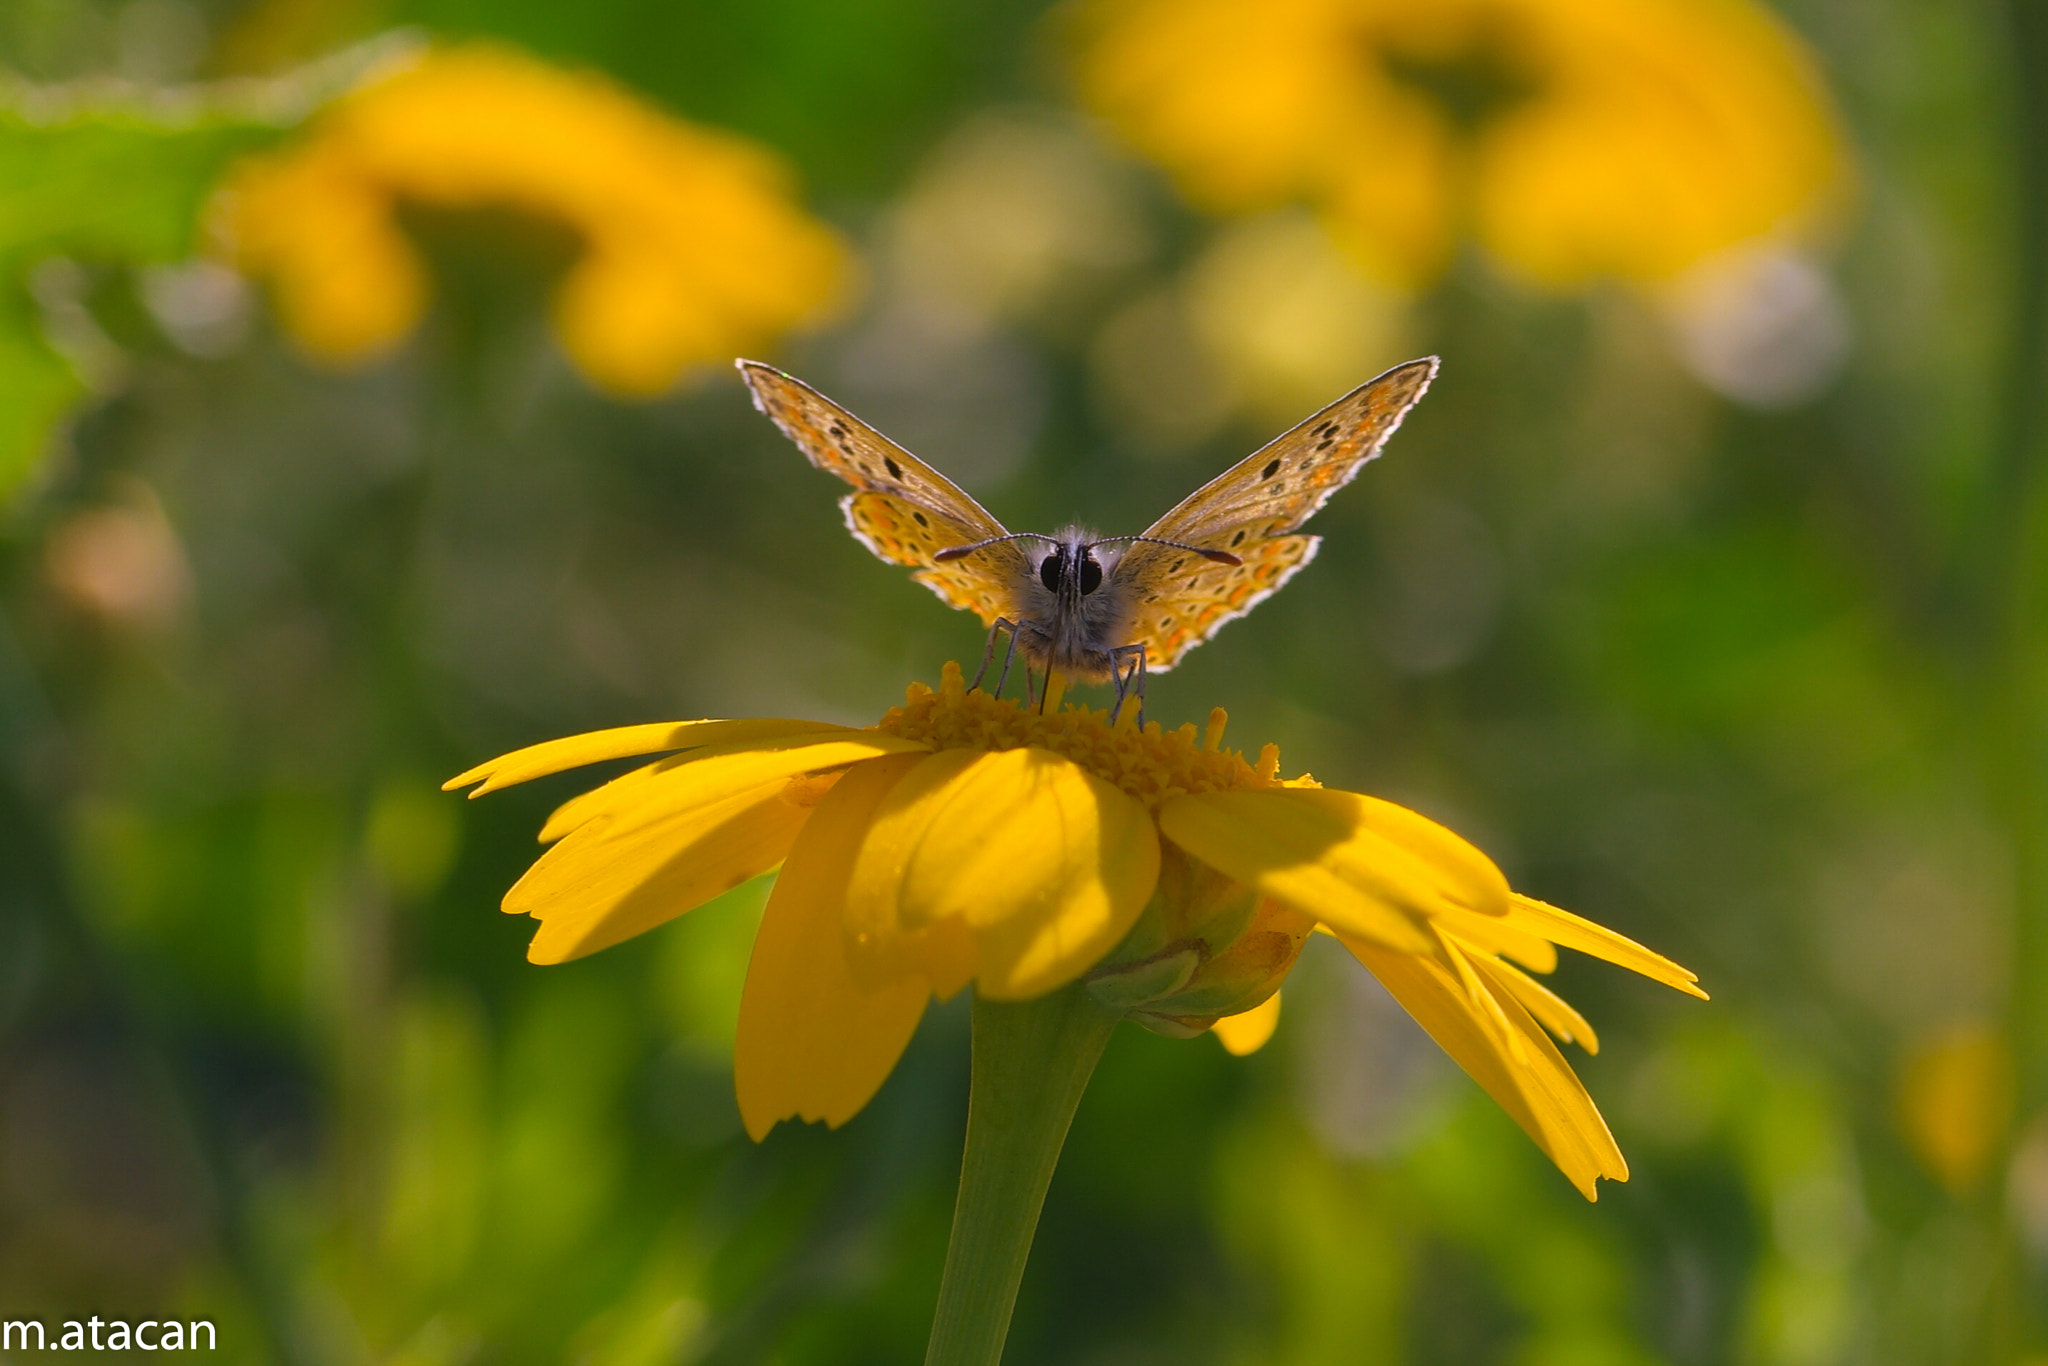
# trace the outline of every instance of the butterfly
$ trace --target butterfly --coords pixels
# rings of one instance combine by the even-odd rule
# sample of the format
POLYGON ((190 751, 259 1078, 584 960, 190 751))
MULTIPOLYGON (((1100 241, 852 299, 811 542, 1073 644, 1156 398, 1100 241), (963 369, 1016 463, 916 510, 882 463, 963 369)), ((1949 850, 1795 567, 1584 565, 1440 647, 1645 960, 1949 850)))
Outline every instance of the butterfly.
POLYGON ((951 606, 976 613, 989 632, 982 665, 985 676, 1000 631, 1011 640, 996 695, 1020 646, 1029 665, 1092 681, 1114 681, 1119 709, 1134 686, 1142 709, 1145 677, 1172 668, 1186 652, 1272 594, 1314 557, 1321 540, 1297 529, 1382 449, 1437 374, 1438 358, 1426 357, 1397 366, 1337 400, 1198 489, 1137 536, 1100 537, 1076 525, 1054 533, 1010 532, 955 484, 817 390, 771 366, 743 359, 736 362, 756 404, 815 464, 854 487, 840 502, 850 532, 880 559, 913 568, 913 576, 951 606))

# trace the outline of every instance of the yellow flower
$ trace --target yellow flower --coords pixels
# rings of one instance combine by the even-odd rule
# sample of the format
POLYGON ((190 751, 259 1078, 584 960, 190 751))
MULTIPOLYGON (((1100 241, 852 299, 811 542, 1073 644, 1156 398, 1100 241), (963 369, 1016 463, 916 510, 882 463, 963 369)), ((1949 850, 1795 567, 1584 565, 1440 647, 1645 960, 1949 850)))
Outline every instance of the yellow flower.
POLYGON ((1208 209, 1238 213, 1302 200, 1319 206, 1334 234, 1388 283, 1420 285, 1439 273, 1461 236, 1472 236, 1501 266, 1534 282, 1568 287, 1605 274, 1642 282, 1667 281, 1700 259, 1756 238, 1804 230, 1841 189, 1846 176, 1841 140, 1821 85, 1800 42, 1751 0, 1081 0, 1075 12, 1077 85, 1084 100, 1112 120, 1135 147, 1169 167, 1192 200, 1208 209))
POLYGON ((669 118, 599 75, 558 70, 503 48, 471 47, 433 52, 349 95, 324 113, 307 139, 278 156, 247 163, 226 185, 215 212, 216 236, 237 265, 270 281, 285 328, 314 357, 340 365, 362 362, 394 348, 420 320, 429 294, 424 264, 397 221, 403 204, 440 209, 504 208, 560 224, 575 234, 580 251, 553 298, 554 329, 571 359, 594 384, 626 397, 659 394, 688 368, 752 348, 831 307, 846 282, 846 256, 836 236, 789 200, 787 170, 771 153, 747 141, 669 118))
POLYGON ((1965 1197, 1979 1186, 2011 1126, 2014 1097, 2013 1059, 2004 1035, 1985 1024, 1956 1025, 1920 1042, 1905 1058, 1897 1085, 1898 1121, 1910 1149, 1953 1196, 1965 1197))
POLYGON ((1254 764, 1220 747, 1224 713, 1172 733, 1077 706, 1043 713, 968 689, 950 663, 936 692, 913 683, 906 702, 869 729, 790 720, 699 721, 630 727, 549 741, 480 765, 446 784, 486 792, 597 760, 666 755, 561 806, 540 833, 552 846, 506 895, 503 909, 541 920, 528 956, 537 963, 565 962, 642 932, 778 865, 743 991, 734 1065, 741 1113, 754 1138, 789 1116, 839 1125, 863 1107, 894 1067, 928 1003, 969 986, 992 1001, 1030 1000, 1082 979, 1097 1001, 1161 1032, 1189 1036, 1217 1026, 1232 1052, 1257 1048, 1278 1018, 1277 989, 1312 929, 1332 932, 1591 1198, 1596 1178, 1626 1179, 1627 1168, 1595 1106, 1549 1036, 1597 1047, 1586 1021, 1527 973, 1551 971, 1564 944, 1700 996, 1693 974, 1609 930, 1511 891, 1494 863, 1446 828, 1389 802, 1278 776, 1278 750, 1268 745, 1254 764))

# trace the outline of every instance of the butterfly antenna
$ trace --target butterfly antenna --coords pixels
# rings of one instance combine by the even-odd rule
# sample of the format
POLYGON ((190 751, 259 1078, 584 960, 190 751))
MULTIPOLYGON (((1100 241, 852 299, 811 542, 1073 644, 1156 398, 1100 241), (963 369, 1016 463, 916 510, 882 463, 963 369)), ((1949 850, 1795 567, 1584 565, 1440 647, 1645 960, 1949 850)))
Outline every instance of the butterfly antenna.
POLYGON ((1173 541, 1141 535, 1102 538, 1091 543, 1095 545, 1126 542, 1143 542, 1181 549, 1197 555, 1216 563, 1234 567, 1243 564, 1241 557, 1228 551, 1204 548, 1173 541))
POLYGON ((996 544, 1023 539, 1037 539, 1056 544, 1057 538, 1039 533, 1011 533, 990 538, 970 544, 947 547, 935 552, 932 558, 936 562, 942 563, 954 561, 980 549, 996 544))

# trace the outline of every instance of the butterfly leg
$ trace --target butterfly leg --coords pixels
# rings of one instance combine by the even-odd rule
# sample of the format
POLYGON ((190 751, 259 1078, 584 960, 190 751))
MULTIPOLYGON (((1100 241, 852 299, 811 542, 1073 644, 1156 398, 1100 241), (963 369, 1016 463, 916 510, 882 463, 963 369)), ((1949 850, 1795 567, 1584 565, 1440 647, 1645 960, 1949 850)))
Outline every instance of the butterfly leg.
POLYGON ((1009 632, 1009 644, 993 696, 1000 699, 1017 650, 1017 624, 1006 618, 999 617, 991 624, 985 643, 984 656, 975 678, 969 686, 969 692, 979 688, 992 661, 998 632, 1009 632))
POLYGON ((1137 720, 1140 727, 1144 725, 1144 706, 1146 680, 1146 645, 1142 642, 1115 648, 1109 651, 1117 689, 1117 699, 1112 711, 1111 724, 1115 723, 1129 694, 1135 692, 1138 707, 1137 720), (1129 671, 1124 671, 1121 666, 1127 658, 1130 662, 1129 671))
MULTIPOLYGON (((1016 623, 1005 620, 1001 622, 1009 631, 1010 639, 994 697, 999 699, 1014 661, 1017 648, 1017 627, 1016 623)), ((1025 670, 1025 682, 1028 704, 1031 688, 1030 674, 1028 663, 1025 670)))
POLYGON ((997 636, 1008 624, 1006 619, 998 617, 990 626, 986 636, 983 657, 974 680, 968 686, 969 692, 979 689, 992 662, 997 636))

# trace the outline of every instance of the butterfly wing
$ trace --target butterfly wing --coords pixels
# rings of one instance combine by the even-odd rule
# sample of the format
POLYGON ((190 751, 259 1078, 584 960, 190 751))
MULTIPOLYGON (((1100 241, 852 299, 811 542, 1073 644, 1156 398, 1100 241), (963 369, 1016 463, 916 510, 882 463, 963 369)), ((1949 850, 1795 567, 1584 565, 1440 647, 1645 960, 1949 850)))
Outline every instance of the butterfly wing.
POLYGON ((1007 535, 1005 528, 956 485, 829 398, 797 379, 757 362, 742 360, 736 363, 758 406, 800 448, 813 465, 837 475, 856 489, 840 501, 850 533, 882 560, 914 568, 913 576, 953 607, 975 612, 987 626, 1010 608, 1011 586, 1030 573, 1029 561, 1014 541, 995 545, 955 561, 940 563, 933 558, 942 549, 1007 535))
POLYGON ((1145 536, 1238 555, 1243 563, 1229 567, 1169 546, 1136 542, 1113 571, 1135 605, 1130 643, 1145 643, 1148 669, 1163 672, 1228 621, 1249 611, 1313 558, 1320 538, 1292 534, 1379 453, 1411 407, 1421 398, 1439 369, 1436 357, 1401 364, 1336 401, 1191 494, 1148 529, 1145 536))

